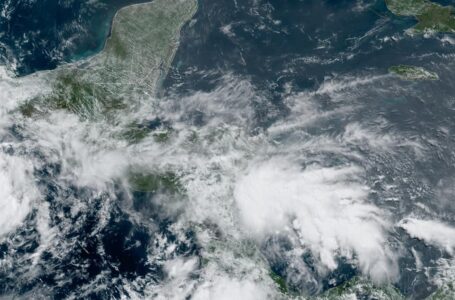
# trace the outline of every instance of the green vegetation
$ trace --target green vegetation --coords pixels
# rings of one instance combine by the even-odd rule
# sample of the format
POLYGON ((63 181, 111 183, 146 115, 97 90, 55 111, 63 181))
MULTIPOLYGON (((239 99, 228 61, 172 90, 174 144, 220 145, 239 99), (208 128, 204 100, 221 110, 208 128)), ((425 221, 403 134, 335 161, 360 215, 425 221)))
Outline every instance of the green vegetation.
POLYGON ((450 6, 444 7, 440 5, 431 3, 433 4, 428 5, 427 7, 421 14, 417 15, 418 23, 413 29, 419 32, 430 30, 440 32, 455 32, 455 23, 454 8, 450 6))
POLYGON ((429 297, 428 296, 428 300, 450 300, 455 299, 455 288, 454 283, 449 283, 441 287, 429 297))
POLYGON ((269 275, 276 284, 281 293, 286 294, 288 293, 288 288, 285 279, 281 276, 270 270, 269 275))
POLYGON ((132 190, 142 192, 153 192, 151 193, 160 192, 164 192, 172 194, 177 194, 182 193, 183 189, 176 174, 171 172, 167 172, 163 174, 139 173, 131 173, 129 176, 129 183, 132 190))
POLYGON ((38 105, 36 105, 38 100, 36 99, 32 99, 19 106, 19 110, 22 115, 29 118, 35 115, 39 112, 36 107, 38 105))
POLYGON ((113 110, 125 109, 123 108, 127 107, 123 104, 122 99, 114 95, 104 87, 94 83, 85 80, 80 77, 77 71, 73 73, 63 73, 58 76, 54 85, 54 91, 45 101, 54 109, 63 109, 79 115, 79 116, 88 118, 97 114, 98 113, 105 114, 113 110))
POLYGON ((397 75, 406 80, 438 80, 439 78, 437 74, 433 72, 431 72, 421 67, 412 66, 406 65, 400 65, 396 66, 393 66, 389 68, 389 72, 397 75))
POLYGON ((128 53, 126 46, 117 32, 114 32, 109 39, 106 45, 106 46, 105 50, 110 53, 111 53, 120 59, 124 59, 127 57, 128 53))
POLYGON ((164 130, 166 131, 154 132, 153 134, 154 140, 158 143, 163 143, 167 142, 170 138, 171 132, 173 131, 169 130, 164 130))
MULTIPOLYGON (((103 51, 91 58, 74 64, 62 66, 56 70, 48 73, 48 79, 52 85, 52 93, 28 101, 19 108, 23 116, 28 117, 36 116, 38 112, 46 113, 55 110, 65 110, 86 119, 110 117, 119 115, 120 110, 131 109, 135 108, 135 101, 143 96, 154 95, 159 87, 160 80, 167 72, 178 45, 181 27, 193 16, 197 8, 197 0, 157 0, 152 2, 124 7, 116 15, 113 22, 111 35, 107 41, 103 51)), ((142 139, 148 133, 144 130, 135 130, 129 133, 137 140, 142 139)), ((170 133, 156 133, 156 139, 161 142, 166 141, 170 133)))
POLYGON ((387 7, 390 11, 396 15, 403 16, 416 16, 422 13, 427 7, 431 2, 427 0, 385 0, 387 7))
POLYGON ((23 104, 19 109, 22 114, 26 117, 31 117, 44 112, 52 110, 65 110, 71 113, 77 114, 80 118, 88 119, 96 117, 101 115, 106 116, 112 111, 124 109, 126 106, 121 98, 113 94, 103 86, 84 80, 80 75, 78 71, 74 70, 73 72, 63 72, 57 75, 53 84, 53 89, 52 93, 41 97, 30 100, 23 104))
POLYGON ((181 27, 193 16, 197 8, 197 0, 159 0, 149 3, 133 5, 120 9, 113 22, 111 35, 107 41, 104 51, 95 57, 88 67, 93 73, 89 76, 95 81, 102 82, 118 93, 128 94, 132 91, 138 92, 156 93, 160 79, 167 73, 178 45, 181 27))
POLYGON ((170 138, 173 131, 172 128, 165 127, 161 127, 157 129, 152 129, 142 124, 132 123, 120 134, 120 138, 124 139, 128 141, 133 144, 141 142, 145 138, 150 135, 152 136, 155 142, 159 143, 163 143, 167 142, 170 138))
POLYGON ((128 126, 125 131, 121 134, 120 138, 124 139, 133 144, 138 143, 148 136, 151 130, 148 128, 144 126, 140 126, 136 124, 133 123, 128 126))
POLYGON ((374 284, 364 279, 358 277, 354 277, 354 278, 350 280, 339 286, 332 288, 316 299, 322 300, 326 300, 357 299, 367 299, 390 300, 403 300, 405 299, 397 289, 390 285, 382 286, 382 287, 374 285, 374 284))
MULTIPOLYGON (((328 290, 321 295, 307 298, 299 298, 297 299, 330 300, 340 300, 363 299, 388 300, 403 300, 407 298, 401 294, 400 291, 390 284, 379 286, 364 278, 360 277, 355 277, 340 285, 328 290)), ((452 282, 440 288, 426 299, 429 300, 450 300, 455 299, 455 286, 452 282)), ((286 294, 292 297, 292 292, 291 294, 284 278, 272 271, 270 271, 269 275, 276 284, 281 293, 286 294)))
POLYGON ((387 6, 390 11, 396 15, 401 16, 410 16, 415 17, 418 21, 417 25, 411 29, 417 32, 433 31, 440 32, 455 32, 455 14, 454 16, 455 9, 451 6, 443 6, 427 0, 385 0, 387 6))

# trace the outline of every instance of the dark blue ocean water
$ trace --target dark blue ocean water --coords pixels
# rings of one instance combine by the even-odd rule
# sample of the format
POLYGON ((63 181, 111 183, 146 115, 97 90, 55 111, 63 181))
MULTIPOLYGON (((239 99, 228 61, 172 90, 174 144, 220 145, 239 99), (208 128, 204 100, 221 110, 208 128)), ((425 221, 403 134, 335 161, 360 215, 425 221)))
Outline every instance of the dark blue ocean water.
POLYGON ((15 72, 20 75, 25 75, 38 70, 52 69, 61 63, 79 59, 92 55, 102 49, 110 28, 111 22, 116 10, 129 4, 147 2, 143 0, 106 0, 88 1, 70 0, 66 1, 52 0, 1 0, 0 5, 0 63, 9 65, 16 64, 15 72))
MULTIPOLYGON (((284 99, 289 85, 295 92, 316 90, 324 80, 345 76, 357 77, 386 75, 389 66, 399 64, 415 64, 438 72, 441 78, 439 82, 423 82, 418 84, 390 79, 346 95, 345 103, 339 104, 322 95, 318 99, 321 111, 346 104, 367 104, 358 110, 337 120, 323 121, 309 130, 310 134, 337 135, 345 123, 354 122, 379 127, 374 121, 380 116, 387 123, 382 132, 394 131, 407 136, 417 136, 425 140, 438 139, 438 146, 427 145, 435 150, 424 159, 417 159, 405 149, 400 150, 400 159, 390 160, 369 155, 370 165, 365 166, 371 179, 380 174, 387 174, 386 179, 400 187, 402 201, 384 204, 380 197, 371 199, 394 212, 397 221, 409 213, 416 198, 415 189, 420 186, 428 187, 417 199, 425 203, 447 223, 453 223, 454 206, 441 207, 433 202, 437 185, 451 186, 455 172, 454 138, 441 136, 440 127, 455 129, 453 71, 443 66, 455 48, 441 41, 443 34, 430 38, 422 36, 409 37, 402 32, 416 23, 412 18, 399 18, 389 12, 383 1, 313 0, 201 0, 195 19, 183 28, 181 43, 163 89, 165 95, 185 95, 200 91, 209 91, 217 87, 226 73, 248 79, 270 106, 256 108, 254 135, 289 114, 284 99), (412 176, 413 181, 399 180, 403 174, 412 176)), ((36 171, 42 188, 47 192, 54 227, 77 221, 79 225, 60 238, 79 241, 66 257, 53 257, 48 253, 43 254, 41 275, 31 282, 15 281, 21 274, 21 252, 34 252, 38 246, 37 232, 22 232, 23 244, 18 248, 11 244, 0 244, 0 256, 16 255, 18 264, 0 274, 0 294, 23 294, 47 285, 51 298, 60 299, 91 283, 104 272, 109 280, 104 288, 87 295, 93 299, 106 299, 119 296, 125 291, 117 290, 116 280, 131 280, 139 278, 157 283, 164 278, 162 267, 146 261, 147 252, 156 250, 148 245, 154 236, 161 235, 173 242, 177 239, 168 228, 175 220, 159 213, 160 208, 146 202, 154 195, 134 193, 134 209, 152 219, 156 226, 154 232, 132 221, 122 206, 122 190, 113 199, 97 198, 88 191, 74 187, 63 191, 51 179, 58 174, 60 166, 49 164, 36 171), (108 200, 114 202, 108 213, 109 222, 95 237, 91 235, 100 217, 99 212, 108 200), (86 213, 76 216, 70 214, 72 201, 77 198, 87 206, 86 213), (55 286, 57 275, 68 279, 62 286, 55 286), (142 246, 136 248, 130 247, 137 242, 142 246)), ((143 1, 122 0, 78 1, 41 0, 37 1, 0 0, 0 59, 3 64, 16 65, 16 74, 25 75, 40 70, 51 69, 63 63, 92 55, 103 47, 113 15, 122 6, 143 1)), ((405 295, 419 299, 431 293, 434 289, 421 274, 416 273, 412 255, 408 253, 399 263, 402 275, 396 285, 405 295)), ((441 252, 398 231, 393 233, 393 238, 423 254, 422 261, 430 266, 442 256, 441 252)), ((331 278, 338 284, 358 274, 350 264, 340 262, 340 267, 325 278, 319 278, 325 290, 331 278)), ((192 231, 188 229, 186 243, 178 243, 176 254, 181 255, 199 255, 192 231)), ((285 258, 271 255, 264 244, 264 251, 274 272, 285 277, 288 265, 285 258)), ((311 286, 296 283, 295 290, 313 291, 311 286)), ((311 264, 311 257, 303 257, 306 263, 311 264)), ((454 1, 438 1, 443 4, 454 4, 454 1)), ((287 247, 285 243, 273 247, 287 247)), ((383 187, 377 186, 378 195, 383 187)))
MULTIPOLYGON (((406 136, 438 141, 438 145, 431 145, 432 153, 427 153, 425 159, 418 159, 404 149, 394 160, 370 156, 369 175, 372 179, 378 174, 388 174, 385 180, 399 186, 400 202, 384 204, 380 196, 373 200, 380 206, 388 206, 397 219, 410 214, 416 201, 421 201, 433 209, 444 222, 454 224, 454 205, 441 206, 437 195, 438 185, 450 185, 455 171, 454 138, 441 135, 440 128, 454 128, 455 117, 453 113, 454 75, 450 57, 455 53, 453 45, 442 40, 455 36, 440 33, 430 36, 404 34, 405 30, 416 24, 416 20, 409 17, 398 17, 388 11, 383 0, 361 1, 336 0, 242 1, 219 0, 215 1, 201 1, 195 24, 185 27, 181 45, 175 58, 173 67, 165 83, 168 91, 186 94, 201 90, 209 91, 219 84, 218 79, 228 72, 249 79, 261 94, 274 106, 256 108, 256 122, 259 132, 288 114, 284 101, 287 87, 292 86, 292 92, 314 91, 325 81, 346 76, 353 79, 371 76, 387 76, 389 66, 402 64, 422 66, 439 74, 442 80, 435 82, 406 82, 395 79, 385 79, 352 92, 340 90, 340 104, 325 96, 317 97, 323 111, 346 105, 361 105, 360 110, 337 120, 321 121, 311 130, 311 134, 338 135, 344 123, 357 122, 377 128, 385 127, 380 132, 397 132, 406 136), (375 123, 377 119, 383 119, 386 125, 375 123), (406 176, 412 177, 412 182, 407 181, 406 176)), ((399 230, 393 237, 405 244, 408 254, 399 262, 401 277, 396 286, 407 297, 422 299, 435 290, 422 273, 416 273, 411 247, 424 254, 422 258, 432 271, 436 260, 444 256, 440 251, 411 238, 399 230)), ((326 285, 330 279, 340 283, 357 273, 349 266, 340 261, 340 268, 322 280, 326 285)), ((272 252, 269 257, 273 271, 285 277, 288 264, 285 257, 279 258, 272 252)), ((434 1, 444 5, 454 5, 455 1, 434 1)), ((311 290, 312 286, 304 286, 303 290, 311 290)), ((287 248, 285 243, 277 247, 287 248)))

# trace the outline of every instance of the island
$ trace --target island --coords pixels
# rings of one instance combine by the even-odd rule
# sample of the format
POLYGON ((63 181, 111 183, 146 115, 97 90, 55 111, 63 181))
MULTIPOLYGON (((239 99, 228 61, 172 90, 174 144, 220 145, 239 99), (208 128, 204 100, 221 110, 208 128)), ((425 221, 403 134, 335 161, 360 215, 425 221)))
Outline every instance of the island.
POLYGON ((455 8, 452 6, 443 6, 437 3, 426 0, 385 0, 387 8, 394 14, 398 16, 404 16, 413 17, 419 22, 409 31, 418 33, 427 32, 434 32, 455 33, 455 8))
POLYGON ((413 66, 409 65, 396 65, 398 66, 393 66, 389 68, 389 72, 396 75, 405 80, 438 80, 439 76, 435 73, 427 70, 422 67, 413 66))

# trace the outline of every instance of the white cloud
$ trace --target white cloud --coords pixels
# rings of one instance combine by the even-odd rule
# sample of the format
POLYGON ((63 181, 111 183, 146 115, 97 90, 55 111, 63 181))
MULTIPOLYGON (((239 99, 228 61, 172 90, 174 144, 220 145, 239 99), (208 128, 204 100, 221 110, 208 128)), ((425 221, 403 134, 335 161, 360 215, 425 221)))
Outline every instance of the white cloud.
POLYGON ((264 288, 264 287, 252 281, 246 280, 241 281, 234 279, 221 277, 212 282, 206 282, 197 289, 192 298, 194 300, 230 300, 234 299, 251 300, 262 300, 270 298, 264 288))
POLYGON ((61 111, 53 112, 47 119, 40 119, 28 124, 27 131, 30 140, 35 142, 34 147, 38 146, 47 157, 47 161, 54 161, 62 164, 62 170, 61 179, 83 186, 101 189, 105 188, 105 184, 122 175, 127 168, 130 162, 128 154, 128 150, 122 142, 112 138, 109 134, 107 126, 102 124, 83 122, 76 116, 61 111))
MULTIPOLYGON (((397 147, 405 147, 411 149, 417 156, 422 157, 423 155, 424 148, 418 141, 405 138, 394 132, 384 133, 372 128, 363 126, 357 122, 346 124, 345 132, 342 136, 341 142, 353 145, 356 145, 366 149, 379 151, 382 152, 391 152, 395 151, 397 147)), ((381 123, 378 127, 386 127, 388 123, 384 120, 377 120, 381 123)))
POLYGON ((159 300, 163 299, 170 300, 183 300, 188 298, 194 288, 196 281, 189 278, 190 276, 197 268, 199 260, 195 257, 184 259, 186 258, 177 257, 177 258, 164 262, 164 270, 167 276, 167 281, 163 285, 159 287, 159 295, 152 298, 159 300))
POLYGON ((166 262, 164 268, 168 277, 175 280, 175 279, 179 279, 186 278, 190 272, 191 273, 196 267, 198 262, 198 258, 191 258, 186 260, 182 258, 176 258, 176 259, 169 261, 166 262))
POLYGON ((288 225, 298 232, 301 244, 309 248, 325 269, 334 270, 337 266, 337 257, 341 255, 348 258, 357 257, 358 264, 363 272, 371 276, 373 280, 380 281, 394 279, 397 275, 397 269, 394 258, 387 246, 385 230, 388 226, 385 216, 376 206, 366 203, 368 188, 360 182, 361 169, 354 166, 332 167, 310 166, 305 169, 284 159, 275 159, 267 162, 254 165, 247 174, 238 180, 234 194, 244 225, 251 233, 260 238, 278 231, 283 231, 288 225))
POLYGON ((32 165, 23 159, 22 158, 5 155, 0 152, 0 236, 10 232, 20 225, 31 210, 33 200, 38 196, 38 192, 34 183, 30 178, 33 170, 32 165))
POLYGON ((453 227, 435 220, 424 220, 413 218, 406 218, 399 222, 399 227, 403 228, 411 237, 419 239, 424 241, 425 243, 437 246, 444 249, 452 255, 455 248, 455 228, 453 227))

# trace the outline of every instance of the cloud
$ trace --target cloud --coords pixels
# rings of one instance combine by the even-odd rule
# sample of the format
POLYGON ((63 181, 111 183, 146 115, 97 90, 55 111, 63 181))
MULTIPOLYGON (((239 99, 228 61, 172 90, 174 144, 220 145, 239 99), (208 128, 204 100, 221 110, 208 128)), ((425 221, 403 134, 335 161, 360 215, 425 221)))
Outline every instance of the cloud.
POLYGON ((412 237, 423 241, 428 244, 437 246, 452 254, 455 248, 455 228, 449 225, 440 222, 435 220, 424 220, 413 218, 406 218, 399 222, 398 226, 402 228, 412 237))
POLYGON ((124 173, 128 166, 129 162, 128 150, 122 142, 112 138, 109 134, 109 129, 106 125, 94 123, 88 123, 80 121, 78 117, 61 111, 51 113, 48 118, 36 120, 32 123, 28 123, 26 129, 29 140, 34 142, 33 146, 38 148, 45 155, 48 162, 61 163, 62 167, 61 179, 76 185, 100 189, 105 189, 107 183, 120 176, 124 173))
POLYGON ((31 210, 33 201, 37 198, 38 192, 33 180, 30 178, 33 170, 32 165, 23 159, 19 157, 10 156, 0 153, 0 236, 10 232, 20 225, 31 210))
POLYGON ((376 281, 394 280, 398 272, 394 257, 387 245, 386 232, 388 225, 385 214, 377 207, 367 203, 368 189, 361 181, 362 170, 357 166, 323 167, 319 165, 309 166, 304 169, 286 159, 274 159, 270 161, 254 164, 247 174, 239 178, 234 193, 243 224, 254 236, 261 239, 276 232, 285 232, 286 227, 290 227, 298 233, 301 245, 310 249, 323 268, 333 270, 338 267, 337 258, 341 256, 348 258, 356 258, 362 271, 376 281))
POLYGON ((252 281, 247 280, 241 281, 225 277, 221 277, 212 282, 206 282, 197 289, 192 298, 194 300, 212 300, 210 299, 223 300, 240 299, 247 300, 262 300, 270 298, 267 293, 264 287, 252 281))

